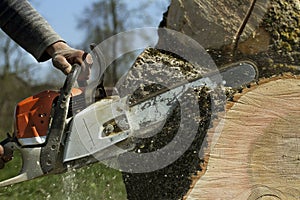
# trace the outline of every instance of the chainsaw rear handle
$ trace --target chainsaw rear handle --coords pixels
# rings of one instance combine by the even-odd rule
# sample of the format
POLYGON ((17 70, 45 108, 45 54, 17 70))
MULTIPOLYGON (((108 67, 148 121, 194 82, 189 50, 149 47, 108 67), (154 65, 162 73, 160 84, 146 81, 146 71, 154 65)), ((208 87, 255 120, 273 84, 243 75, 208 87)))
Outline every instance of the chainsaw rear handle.
POLYGON ((9 185, 17 183, 36 178, 42 176, 46 174, 57 173, 63 170, 62 167, 64 166, 57 166, 57 163, 60 163, 60 155, 61 143, 65 129, 66 124, 66 120, 69 107, 69 103, 72 89, 80 73, 81 67, 77 64, 73 64, 71 72, 67 76, 63 86, 60 91, 57 103, 54 109, 54 115, 52 121, 51 126, 48 133, 45 146, 39 147, 21 147, 16 138, 9 136, 0 143, 2 146, 9 145, 9 146, 20 150, 22 157, 23 162, 21 172, 16 176, 0 182, 0 187, 9 185))

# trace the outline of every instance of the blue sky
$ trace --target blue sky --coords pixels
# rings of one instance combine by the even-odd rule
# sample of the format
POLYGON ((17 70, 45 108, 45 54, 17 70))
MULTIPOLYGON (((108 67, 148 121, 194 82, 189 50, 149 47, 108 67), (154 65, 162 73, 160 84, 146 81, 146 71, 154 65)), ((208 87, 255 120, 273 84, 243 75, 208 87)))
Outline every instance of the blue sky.
MULTIPOLYGON (((77 28, 77 20, 80 15, 86 7, 90 7, 91 4, 98 0, 74 0, 70 1, 62 0, 44 0, 40 1, 34 0, 30 2, 47 20, 59 35, 72 45, 78 45, 83 40, 84 36, 84 31, 77 28)), ((122 0, 128 3, 128 5, 134 5, 141 2, 149 2, 149 6, 147 7, 147 11, 152 19, 151 24, 147 24, 144 26, 153 26, 157 27, 162 18, 162 14, 166 9, 168 5, 168 0, 122 0)))
MULTIPOLYGON (((77 20, 84 11, 86 7, 91 7, 92 3, 98 0, 67 0, 29 0, 33 6, 49 23, 54 29, 70 46, 79 48, 83 41, 85 37, 85 31, 77 28, 77 20)), ((157 27, 159 23, 162 19, 163 14, 166 10, 169 4, 169 0, 119 0, 124 1, 130 6, 135 6, 141 3, 147 2, 147 6, 146 11, 142 10, 148 14, 151 19, 149 23, 142 26, 145 27, 157 27)), ((51 59, 47 62, 37 63, 35 59, 30 55, 33 65, 30 69, 31 78, 32 78, 38 82, 49 79, 50 74, 53 80, 64 80, 64 77, 61 72, 55 69, 52 65, 51 59)), ((140 27, 134 27, 137 28, 142 28, 140 27)), ((24 77, 26 76, 24 73, 24 77)))
MULTIPOLYGON (((78 44, 82 39, 84 32, 76 28, 77 25, 76 18, 85 8, 82 6, 88 5, 86 1, 78 0, 67 1, 63 0, 45 0, 41 1, 32 1, 33 6, 37 9, 42 16, 45 17, 50 24, 58 34, 62 37, 69 43, 74 44, 78 44)), ((93 2, 92 0, 88 2, 93 2)))

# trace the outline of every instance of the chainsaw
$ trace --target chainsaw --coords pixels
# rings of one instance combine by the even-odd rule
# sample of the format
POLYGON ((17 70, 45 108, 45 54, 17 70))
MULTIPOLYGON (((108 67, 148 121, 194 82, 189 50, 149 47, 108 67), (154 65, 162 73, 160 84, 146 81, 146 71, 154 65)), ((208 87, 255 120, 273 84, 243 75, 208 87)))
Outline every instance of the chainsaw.
POLYGON ((123 97, 109 94, 108 89, 103 87, 100 97, 95 102, 88 104, 80 98, 85 94, 85 87, 75 87, 78 76, 80 72, 80 66, 75 64, 71 72, 67 76, 63 86, 59 91, 45 91, 25 99, 17 104, 15 111, 14 133, 1 142, 1 145, 21 152, 23 163, 22 168, 19 175, 0 182, 0 186, 5 186, 21 182, 50 174, 57 174, 66 172, 68 168, 77 167, 81 167, 113 157, 128 151, 126 148, 111 148, 116 145, 135 136, 136 133, 143 134, 149 130, 164 122, 175 100, 185 93, 189 88, 206 86, 209 81, 213 84, 214 76, 221 75, 225 85, 229 87, 237 87, 251 82, 257 78, 257 70, 255 64, 245 61, 235 63, 202 77, 196 78, 187 82, 175 84, 173 87, 165 88, 145 98, 141 101, 134 103, 128 101, 129 95, 123 97))

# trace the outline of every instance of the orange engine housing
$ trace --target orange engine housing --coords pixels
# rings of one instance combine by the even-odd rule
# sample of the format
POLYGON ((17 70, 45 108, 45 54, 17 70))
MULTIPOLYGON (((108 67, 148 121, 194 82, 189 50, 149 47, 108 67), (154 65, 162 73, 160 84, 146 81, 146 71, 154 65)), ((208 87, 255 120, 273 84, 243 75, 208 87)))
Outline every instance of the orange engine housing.
MULTIPOLYGON (((27 98, 18 103, 15 110, 15 129, 14 133, 19 142, 22 146, 43 144, 46 140, 47 133, 49 128, 49 124, 51 117, 51 112, 54 101, 59 96, 59 92, 53 91, 47 90, 49 91, 44 91, 33 96, 27 98)), ((81 89, 74 88, 72 91, 72 96, 76 96, 82 93, 81 89)))

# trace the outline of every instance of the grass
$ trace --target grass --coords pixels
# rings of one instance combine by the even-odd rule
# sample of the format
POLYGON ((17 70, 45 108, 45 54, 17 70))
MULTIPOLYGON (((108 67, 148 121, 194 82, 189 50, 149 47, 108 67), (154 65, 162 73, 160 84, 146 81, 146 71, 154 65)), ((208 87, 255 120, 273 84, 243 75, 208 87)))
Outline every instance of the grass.
MULTIPOLYGON (((126 200, 126 193, 121 174, 119 171, 109 168, 100 163, 97 163, 77 170, 71 170, 63 174, 55 175, 50 175, 39 178, 10 186, 6 187, 0 188, 0 200, 22 200, 42 200, 47 199, 64 200, 68 199, 73 200, 92 200, 97 199, 106 200, 110 199, 117 200, 126 200)), ((7 164, 0 172, 0 176, 1 180, 17 174, 19 170, 21 161, 20 155, 16 153, 14 160, 7 164)))

